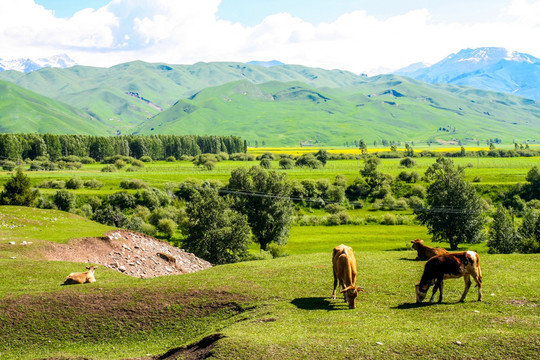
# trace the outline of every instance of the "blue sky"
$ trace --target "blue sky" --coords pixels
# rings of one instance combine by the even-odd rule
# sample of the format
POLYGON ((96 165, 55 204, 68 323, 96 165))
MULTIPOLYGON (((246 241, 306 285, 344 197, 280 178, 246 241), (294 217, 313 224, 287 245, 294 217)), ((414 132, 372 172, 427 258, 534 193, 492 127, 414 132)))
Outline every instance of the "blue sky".
POLYGON ((433 63, 461 49, 488 46, 504 47, 540 57, 540 4, 540 0, 368 0, 92 0, 0 0, 0 58, 9 59, 20 57, 36 58, 66 53, 82 65, 109 66, 122 62, 134 60, 175 63, 193 63, 199 61, 222 61, 279 60, 284 62, 374 74, 397 69, 415 62, 433 63))

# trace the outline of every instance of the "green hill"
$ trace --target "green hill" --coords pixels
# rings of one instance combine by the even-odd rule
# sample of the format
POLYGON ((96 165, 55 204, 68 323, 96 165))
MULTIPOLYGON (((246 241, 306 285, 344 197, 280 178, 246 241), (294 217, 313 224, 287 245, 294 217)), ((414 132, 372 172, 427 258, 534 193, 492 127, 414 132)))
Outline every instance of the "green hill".
POLYGON ((262 83, 274 80, 279 81, 302 81, 315 86, 329 86, 334 87, 354 84, 362 81, 362 77, 346 71, 310 68, 298 65, 289 65, 270 68, 240 63, 219 62, 213 63, 199 63, 191 65, 170 65, 136 61, 118 65, 108 68, 77 66, 65 69, 53 68, 46 68, 27 74, 10 71, 0 72, 0 79, 4 79, 41 94, 71 105, 88 113, 104 122, 108 122, 115 129, 129 133, 133 132, 133 127, 160 112, 159 108, 166 109, 173 105, 178 99, 188 97, 205 88, 221 85, 233 81, 248 80, 254 83, 262 83), (138 94, 139 98, 129 94, 138 94))
MULTIPOLYGON (((443 84, 435 85, 395 75, 386 75, 369 78, 338 70, 326 70, 295 65, 276 66, 268 68, 240 63, 221 62, 186 65, 155 64, 137 61, 106 68, 76 66, 68 69, 46 68, 27 74, 10 71, 1 72, 0 77, 23 87, 71 106, 71 112, 85 113, 88 124, 99 124, 99 131, 92 125, 74 127, 79 133, 170 134, 227 135, 234 134, 251 141, 264 141, 268 145, 292 146, 307 140, 329 145, 340 145, 349 140, 363 138, 369 141, 382 139, 423 141, 441 139, 502 139, 506 142, 540 139, 540 105, 534 101, 510 95, 443 84)), ((5 118, 24 114, 35 123, 27 128, 3 121, 4 132, 33 131, 43 132, 58 128, 41 115, 43 109, 32 105, 36 115, 30 116, 31 111, 20 111, 7 115, 0 113, 5 118)), ((58 115, 54 117, 72 124, 71 117, 58 115)))
POLYGON ((264 141, 268 145, 290 146, 309 140, 323 144, 340 145, 346 141, 360 138, 371 139, 395 139, 421 141, 432 139, 475 139, 498 138, 508 140, 537 138, 540 130, 540 106, 533 101, 509 95, 467 88, 444 85, 431 85, 410 79, 392 75, 371 78, 358 85, 338 88, 316 88, 300 82, 254 84, 247 81, 234 82, 204 90, 189 98, 180 100, 170 108, 144 123, 138 132, 142 134, 163 133, 186 134, 194 133, 223 135, 235 134, 251 141, 264 141))
POLYGON ((34 132, 41 133, 70 134, 75 134, 104 135, 112 133, 112 130, 108 130, 103 124, 82 111, 78 110, 73 107, 38 94, 6 81, 0 80, 0 133, 30 133, 34 132))

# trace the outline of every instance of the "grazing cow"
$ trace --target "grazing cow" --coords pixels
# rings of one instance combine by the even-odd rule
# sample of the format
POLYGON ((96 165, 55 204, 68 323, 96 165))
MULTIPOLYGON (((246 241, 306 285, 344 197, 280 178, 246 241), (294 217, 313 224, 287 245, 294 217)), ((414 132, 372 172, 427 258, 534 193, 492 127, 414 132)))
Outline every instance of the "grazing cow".
POLYGON ((464 277, 465 284, 465 288, 460 300, 460 303, 464 301, 471 284, 470 276, 472 276, 478 287, 478 301, 482 301, 482 275, 479 263, 479 257, 477 253, 472 251, 446 254, 435 256, 428 260, 425 266, 421 281, 415 285, 417 303, 421 303, 425 297, 430 286, 434 285, 432 297, 429 302, 433 304, 435 296, 437 290, 439 290, 439 298, 438 302, 441 303, 443 294, 443 279, 464 277))
POLYGON ((412 246, 413 249, 417 250, 417 259, 422 260, 427 260, 434 256, 442 255, 444 254, 448 254, 448 251, 442 248, 434 248, 423 244, 424 241, 420 239, 414 239, 416 240, 411 240, 412 246))
POLYGON ((350 309, 354 309, 356 306, 356 298, 358 294, 358 291, 363 291, 362 287, 356 287, 356 278, 357 274, 356 261, 352 248, 342 244, 334 248, 332 257, 334 280, 334 291, 333 289, 332 299, 336 299, 336 292, 338 281, 342 289, 341 291, 344 295, 344 299, 348 304, 350 309))
POLYGON ((90 266, 85 268, 89 270, 85 272, 73 273, 71 273, 66 277, 64 281, 64 285, 75 284, 91 283, 96 282, 96 280, 94 276, 94 271, 99 267, 97 266, 90 266))

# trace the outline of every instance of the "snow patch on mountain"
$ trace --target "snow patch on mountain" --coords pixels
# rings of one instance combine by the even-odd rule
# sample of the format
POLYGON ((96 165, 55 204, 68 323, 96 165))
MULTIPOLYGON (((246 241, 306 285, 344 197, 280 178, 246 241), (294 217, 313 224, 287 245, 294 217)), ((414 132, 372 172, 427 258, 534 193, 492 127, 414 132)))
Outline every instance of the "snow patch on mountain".
POLYGON ((59 54, 51 57, 35 59, 21 59, 13 59, 9 60, 0 58, 0 71, 12 70, 20 72, 29 73, 46 67, 61 68, 66 68, 71 67, 78 64, 66 54, 59 54))

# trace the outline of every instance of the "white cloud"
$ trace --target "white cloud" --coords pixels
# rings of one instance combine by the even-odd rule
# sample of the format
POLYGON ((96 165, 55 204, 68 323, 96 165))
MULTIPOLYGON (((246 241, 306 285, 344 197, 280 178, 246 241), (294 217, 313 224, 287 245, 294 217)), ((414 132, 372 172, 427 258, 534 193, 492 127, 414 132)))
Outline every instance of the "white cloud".
POLYGON ((473 25, 454 23, 435 23, 427 9, 419 9, 385 19, 378 19, 361 10, 345 14, 332 22, 315 25, 286 13, 268 15, 259 25, 249 27, 216 18, 220 0, 113 0, 106 6, 99 9, 84 9, 68 19, 55 17, 54 13, 35 4, 33 0, 0 0, 0 58, 41 57, 66 52, 81 64, 104 66, 137 59, 156 62, 189 63, 200 61, 240 61, 277 59, 284 62, 329 68, 338 68, 358 73, 380 68, 395 69, 420 61, 434 63, 451 53, 467 47, 499 46, 540 56, 540 10, 540 1, 513 0, 507 7, 501 10, 501 16, 495 20, 485 19, 473 25))

